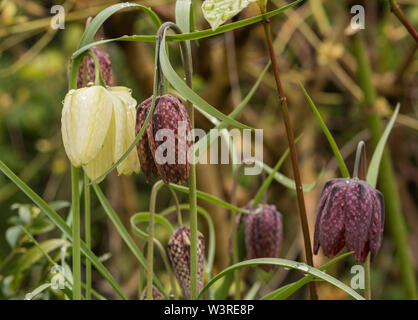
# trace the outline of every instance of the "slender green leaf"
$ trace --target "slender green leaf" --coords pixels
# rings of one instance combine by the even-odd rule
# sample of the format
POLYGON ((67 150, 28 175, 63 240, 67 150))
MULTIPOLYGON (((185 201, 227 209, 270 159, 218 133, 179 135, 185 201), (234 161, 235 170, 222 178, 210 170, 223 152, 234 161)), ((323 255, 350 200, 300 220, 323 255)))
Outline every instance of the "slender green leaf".
MULTIPOLYGON (((268 62, 268 63, 261 73, 257 80, 251 89, 246 96, 238 106, 228 115, 231 119, 235 119, 238 115, 248 103, 256 91, 269 68, 272 62, 268 62)), ((214 139, 218 137, 217 135, 214 135, 209 132, 209 133, 202 137, 199 141, 194 144, 195 153, 204 152, 211 143, 212 143, 214 139)), ((227 123, 223 122, 217 122, 214 129, 219 130, 223 130, 221 129, 227 128, 227 123)))
POLYGON ((400 109, 400 104, 398 103, 393 114, 382 135, 377 145, 369 165, 369 167, 366 180, 371 186, 376 187, 377 180, 380 164, 385 146, 390 133, 392 129, 400 109))
POLYGON ((240 1, 232 0, 205 0, 202 5, 202 10, 205 18, 209 23, 213 31, 214 31, 222 24, 240 12, 245 8, 251 3, 258 1, 259 0, 244 0, 240 1))
MULTIPOLYGON (((42 251, 38 247, 34 246, 24 253, 18 260, 16 265, 17 267, 17 272, 19 273, 24 271, 39 260, 43 255, 42 251)), ((67 240, 61 239, 50 239, 43 242, 39 244, 41 248, 44 252, 48 253, 59 248, 64 245, 68 243, 67 240)))
MULTIPOLYGON (((204 200, 208 201, 212 203, 233 211, 242 213, 247 214, 252 214, 248 210, 242 209, 235 206, 214 196, 204 192, 200 191, 197 190, 197 197, 204 200)), ((176 190, 184 193, 189 194, 189 188, 185 186, 181 186, 173 183, 168 184, 176 190)))
MULTIPOLYGON (((18 177, 0 160, 0 170, 19 188, 38 206, 65 235, 72 242, 72 234, 71 230, 64 220, 60 216, 57 212, 56 212, 38 195, 18 177)), ((89 259, 96 268, 104 277, 120 296, 124 299, 126 299, 126 297, 121 289, 113 277, 94 254, 86 245, 83 241, 80 242, 81 250, 85 256, 89 259)))
MULTIPOLYGON (((137 236, 144 240, 148 240, 148 233, 140 229, 137 225, 138 224, 149 221, 150 216, 149 212, 142 212, 135 214, 130 218, 130 222, 132 230, 133 233, 137 236)), ((154 217, 155 223, 159 223, 165 227, 172 233, 174 232, 174 229, 172 225, 167 219, 160 215, 155 214, 154 217)))
MULTIPOLYGON (((316 278, 312 275, 308 275, 295 282, 289 284, 277 289, 261 298, 261 300, 284 300, 299 289, 310 282, 316 278)), ((343 254, 334 258, 317 269, 324 271, 337 262, 346 257, 352 254, 352 251, 347 253, 343 254)))
MULTIPOLYGON (((249 129, 251 128, 225 115, 209 104, 198 95, 180 78, 171 65, 167 55, 167 53, 163 45, 160 45, 160 61, 162 70, 164 75, 173 87, 186 99, 193 103, 195 107, 205 115, 208 114, 214 117, 224 121, 233 126, 241 128, 249 129)), ((162 39, 162 44, 165 44, 165 36, 166 32, 164 32, 162 39)))
POLYGON ((310 105, 328 141, 336 158, 340 168, 341 173, 344 178, 349 178, 350 176, 349 172, 343 158, 337 145, 331 133, 327 127, 320 114, 317 108, 309 95, 301 82, 299 82, 299 85, 310 105))
MULTIPOLYGON (((116 213, 111 206, 103 193, 98 185, 94 184, 93 188, 105 212, 115 227, 121 237, 125 243, 134 255, 145 270, 147 270, 147 265, 146 260, 142 253, 137 246, 135 242, 132 238, 128 231, 123 224, 116 213)), ((158 279, 154 274, 154 281, 155 285, 159 288, 161 292, 165 295, 163 287, 158 279)))
MULTIPOLYGON (((296 190, 295 184, 294 180, 289 178, 285 176, 279 172, 274 173, 274 179, 279 183, 288 188, 294 190, 296 190)), ((308 192, 314 189, 322 176, 324 172, 324 170, 322 170, 319 174, 315 182, 311 184, 302 186, 304 192, 308 192)), ((260 161, 256 159, 255 164, 260 167, 269 174, 273 173, 273 169, 261 161, 260 161)))
MULTIPOLYGON (((225 25, 221 26, 215 31, 208 29, 200 31, 194 32, 189 33, 181 35, 167 35, 167 41, 177 41, 196 40, 220 34, 260 22, 264 20, 275 16, 298 4, 304 0, 298 0, 275 10, 253 17, 245 19, 225 25)), ((73 59, 79 56, 92 47, 116 41, 134 41, 151 42, 155 42, 155 35, 134 35, 132 36, 122 36, 117 38, 101 40, 96 42, 87 44, 76 51, 72 55, 73 59)))
POLYGON ((304 273, 326 281, 344 291, 353 297, 358 300, 364 300, 364 298, 352 289, 337 279, 318 269, 312 267, 304 263, 297 262, 285 259, 277 258, 259 258, 244 261, 233 265, 225 269, 214 277, 211 281, 209 281, 199 294, 198 298, 201 298, 204 293, 219 279, 235 270, 238 270, 242 268, 266 264, 279 266, 290 269, 295 269, 300 271, 304 273))
POLYGON ((104 22, 106 20, 112 15, 121 10, 129 8, 136 8, 144 10, 148 14, 156 28, 157 28, 162 24, 159 18, 151 9, 144 6, 138 4, 125 2, 126 3, 121 3, 110 6, 103 10, 91 21, 83 35, 80 41, 79 47, 83 47, 83 46, 87 45, 93 41, 95 35, 104 22))
MULTIPOLYGON (((191 32, 190 28, 191 24, 191 22, 193 19, 192 4, 192 0, 177 0, 176 3, 175 12, 176 22, 177 26, 181 29, 183 34, 185 33, 189 33, 191 32)), ((191 52, 190 41, 186 41, 187 50, 189 55, 190 56, 191 56, 191 52)))
MULTIPOLYGON (((252 206, 255 206, 261 201, 264 194, 270 185, 273 180, 275 175, 278 171, 289 153, 289 148, 287 148, 285 152, 278 161, 273 169, 269 175, 265 180, 262 185, 257 192, 257 193, 253 200, 252 206)), ((295 143, 299 140, 299 136, 296 140, 295 138, 295 143)))
POLYGON ((51 287, 51 283, 45 283, 39 286, 31 292, 26 294, 25 296, 25 300, 31 300, 41 293, 47 289, 51 287))

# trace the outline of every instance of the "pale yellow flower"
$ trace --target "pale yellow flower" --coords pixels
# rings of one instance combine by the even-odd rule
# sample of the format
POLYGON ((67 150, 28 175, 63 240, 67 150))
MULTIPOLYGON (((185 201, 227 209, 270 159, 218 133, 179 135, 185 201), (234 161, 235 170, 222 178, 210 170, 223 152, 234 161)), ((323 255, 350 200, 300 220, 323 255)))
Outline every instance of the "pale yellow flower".
MULTIPOLYGON (((104 173, 124 154, 135 138, 136 108, 136 100, 132 98, 130 89, 123 87, 117 87, 105 88, 101 86, 92 86, 70 91, 66 96, 62 113, 62 134, 64 147, 68 157, 75 167, 82 167, 91 180, 95 180, 104 173)), ((135 147, 117 168, 118 173, 128 175, 134 172, 138 173, 140 169, 136 148, 135 147)))

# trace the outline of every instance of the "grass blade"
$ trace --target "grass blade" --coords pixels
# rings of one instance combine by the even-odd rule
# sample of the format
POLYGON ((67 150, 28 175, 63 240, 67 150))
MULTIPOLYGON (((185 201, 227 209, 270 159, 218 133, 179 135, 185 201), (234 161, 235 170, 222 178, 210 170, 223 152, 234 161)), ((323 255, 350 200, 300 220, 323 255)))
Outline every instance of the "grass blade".
MULTIPOLYGON (((279 172, 275 172, 277 173, 274 173, 274 179, 279 183, 288 188, 292 190, 296 190, 295 184, 294 180, 287 177, 279 172)), ((314 189, 321 178, 325 170, 321 170, 315 182, 311 184, 302 186, 304 192, 308 192, 314 189)), ((274 169, 270 167, 261 161, 255 159, 255 164, 260 167, 269 174, 271 174, 272 173, 274 169)))
MULTIPOLYGON (((55 211, 38 195, 18 177, 0 160, 0 170, 11 180, 32 200, 34 204, 38 206, 51 220, 65 235, 72 242, 72 233, 70 228, 57 212, 55 211)), ((81 240, 80 247, 82 252, 92 263, 95 267, 103 276, 115 290, 121 298, 126 299, 126 297, 122 290, 116 282, 112 275, 110 273, 99 260, 92 251, 88 249, 85 243, 81 240)))
POLYGON ((165 42, 165 31, 162 39, 162 43, 160 49, 160 61, 162 70, 165 76, 170 83, 184 98, 193 103, 194 107, 198 110, 202 112, 203 115, 209 114, 211 116, 221 120, 233 126, 240 128, 247 129, 251 128, 229 117, 218 110, 205 101, 190 88, 188 86, 178 75, 171 65, 164 46, 163 45, 165 42))
MULTIPOLYGON (((147 270, 147 266, 145 258, 142 253, 139 249, 127 230, 110 204, 98 185, 94 184, 93 188, 105 212, 115 227, 121 237, 125 243, 134 255, 145 270, 147 270)), ((164 295, 165 295, 163 286, 154 274, 154 282, 164 295)), ((168 299, 168 296, 165 297, 168 299)))
POLYGON ((345 178, 349 178, 350 176, 349 172, 338 147, 331 133, 327 127, 320 114, 317 108, 309 95, 301 82, 299 82, 299 85, 304 94, 316 117, 330 145, 339 165, 340 170, 343 177, 345 178))
MULTIPOLYGON (((287 10, 304 0, 298 0, 275 10, 257 16, 220 26, 215 32, 210 29, 179 35, 167 35, 167 41, 177 41, 196 40, 209 37, 227 32, 228 31, 234 30, 257 23, 275 16, 287 10)), ((131 36, 123 36, 111 39, 107 39, 87 44, 76 51, 72 55, 73 59, 79 56, 92 47, 116 41, 132 41, 151 42, 155 42, 155 35, 133 35, 131 36)))
MULTIPOLYGON (((304 277, 297 281, 289 284, 277 289, 261 298, 261 300, 284 300, 299 289, 310 282, 310 281, 314 280, 314 276, 310 275, 304 277)), ((347 253, 343 254, 334 258, 317 269, 324 271, 337 262, 346 257, 352 254, 352 251, 347 253)))
MULTIPOLYGON (((204 192, 200 191, 197 190, 197 197, 204 200, 208 201, 212 203, 223 207, 227 209, 246 214, 250 214, 251 213, 247 210, 242 209, 235 206, 214 196, 204 192)), ((170 182, 169 186, 176 190, 184 193, 189 194, 189 188, 185 186, 178 185, 170 182)))
POLYGON ((373 154, 372 158, 370 162, 366 180, 371 186, 376 187, 377 179, 379 171, 380 164, 385 146, 390 133, 392 129, 400 109, 400 104, 398 103, 394 112, 378 143, 373 154))
POLYGON ((200 293, 198 298, 200 298, 216 281, 229 273, 233 272, 235 270, 240 269, 246 267, 250 267, 265 264, 278 266, 286 268, 299 270, 305 273, 324 280, 333 285, 344 291, 350 295, 357 300, 364 300, 364 298, 352 289, 337 279, 329 275, 318 269, 312 267, 304 263, 297 262, 285 259, 277 258, 258 258, 244 261, 233 265, 225 269, 217 275, 204 287, 200 293))

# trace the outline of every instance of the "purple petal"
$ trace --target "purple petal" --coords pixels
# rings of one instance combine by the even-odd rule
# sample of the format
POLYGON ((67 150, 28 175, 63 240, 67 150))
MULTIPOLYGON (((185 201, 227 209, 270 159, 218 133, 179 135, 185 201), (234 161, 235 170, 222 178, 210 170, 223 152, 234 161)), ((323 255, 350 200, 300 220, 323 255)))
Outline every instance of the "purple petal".
POLYGON ((344 208, 345 214, 345 242, 348 249, 355 251, 354 256, 357 261, 363 262, 366 254, 363 252, 368 251, 368 245, 365 243, 368 242, 368 236, 372 218, 373 204, 372 189, 367 183, 360 181, 352 180, 346 188, 344 208))
POLYGON ((344 231, 344 221, 345 189, 346 179, 341 179, 338 183, 334 184, 330 190, 328 198, 322 211, 323 211, 319 223, 319 242, 323 249, 325 255, 329 257, 333 256, 344 246, 344 242, 342 238, 344 231))

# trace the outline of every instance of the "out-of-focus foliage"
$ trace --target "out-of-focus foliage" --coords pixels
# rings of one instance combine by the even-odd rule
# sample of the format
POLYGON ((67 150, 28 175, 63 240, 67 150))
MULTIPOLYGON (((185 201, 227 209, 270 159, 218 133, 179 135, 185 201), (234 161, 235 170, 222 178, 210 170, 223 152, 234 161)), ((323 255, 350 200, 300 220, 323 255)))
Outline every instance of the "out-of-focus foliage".
MULTIPOLYGON (((78 46, 87 18, 95 15, 116 0, 48 1, 22 0, 2 0, 0 4, 0 158, 44 199, 55 206, 65 220, 69 212, 68 203, 59 201, 71 199, 69 163, 65 155, 60 134, 62 101, 68 89, 67 74, 71 54, 78 46), (50 9, 54 4, 67 5, 65 29, 53 30, 49 28, 50 9)), ((314 101, 341 150, 349 168, 352 168, 357 140, 366 140, 370 156, 373 150, 362 101, 349 26, 351 1, 312 0, 303 2, 294 9, 271 19, 275 46, 296 135, 303 134, 297 145, 301 163, 302 179, 305 184, 313 183, 324 166, 326 171, 315 189, 305 194, 312 235, 316 207, 323 184, 327 179, 339 177, 338 165, 326 140, 297 83, 301 80, 314 101)), ((397 101, 401 104, 400 113, 389 140, 402 205, 409 232, 409 240, 416 271, 418 267, 418 90, 417 47, 401 24, 390 12, 386 1, 359 1, 366 9, 366 28, 364 32, 373 71, 373 82, 378 94, 376 109, 382 119, 389 119, 397 101)), ((0 299, 23 299, 25 295, 51 279, 50 263, 22 228, 28 231, 55 262, 68 269, 67 241, 38 208, 33 205, 4 175, 0 174, 0 299)), ((268 61, 262 26, 258 24, 223 35, 192 42, 194 73, 194 91, 225 114, 230 113, 252 86, 268 61)), ((264 162, 272 167, 287 148, 287 140, 278 108, 273 76, 267 75, 248 106, 243 110, 237 121, 264 130, 264 162)), ((128 297, 136 298, 139 272, 137 263, 106 219, 97 199, 92 200, 92 242, 94 250, 126 290, 128 297)), ((132 88, 134 98, 139 102, 151 95, 154 55, 153 43, 112 43, 105 47, 111 58, 116 84, 132 88)), ((124 224, 128 227, 130 217, 138 211, 148 210, 150 190, 142 175, 118 177, 113 172, 103 184, 103 189, 124 224)), ((382 248, 372 267, 373 298, 394 299, 405 297, 394 256, 395 250, 391 236, 386 230, 382 248)), ((276 205, 283 214, 284 233, 282 257, 293 260, 301 259, 298 226, 295 192, 273 182, 266 193, 268 202, 276 205)), ((231 195, 232 177, 230 165, 198 165, 197 184, 199 189, 228 201, 231 195)), ((118 14, 105 23, 97 38, 109 38, 125 34, 153 34, 154 30, 148 18, 136 12, 118 14)), ((229 263, 229 218, 226 210, 202 202, 214 220, 217 237, 214 272, 220 272, 229 263)), ((256 296, 261 297, 280 286, 298 280, 301 276, 293 271, 277 270, 266 276, 256 296)), ((238 205, 243 205, 253 198, 262 182, 261 177, 241 175, 236 196, 238 205)), ((152 7, 164 21, 174 20, 174 0, 136 1, 152 7)), ((357 263, 351 257, 328 270, 347 285, 351 280, 350 268, 357 263)), ((321 282, 318 286, 320 298, 345 299, 347 294, 321 282)), ((418 7, 407 0, 398 0, 413 25, 418 25, 418 7)), ((111 299, 115 295, 98 273, 93 272, 93 287, 111 299)), ((201 11, 202 1, 195 1, 195 29, 200 30, 210 28, 201 11)), ((164 189, 160 192, 156 210, 160 211, 172 205, 169 192, 164 189)), ((161 282, 167 285, 170 280, 161 259, 156 257, 155 269, 161 282)), ((170 45, 170 60, 182 75, 181 58, 176 45, 170 45)), ((256 273, 249 270, 243 273, 243 291, 247 292, 256 280, 256 273)), ((232 19, 242 19, 259 14, 258 6, 251 4, 232 19)), ((170 235, 165 228, 156 227, 156 236, 165 245, 170 235)), ((63 299, 61 291, 45 289, 43 298, 63 299)), ((205 129, 212 127, 205 118, 196 114, 196 126, 205 129)), ((284 5, 287 1, 271 0, 267 8, 275 9, 284 5)), ((290 163, 287 159, 280 171, 292 177, 290 163)), ((320 266, 327 260, 322 256, 316 256, 315 263, 320 266)), ((205 222, 199 220, 199 228, 204 233, 208 230, 205 222)), ((301 289, 292 298, 304 298, 305 292, 301 289)), ((184 203, 187 196, 179 193, 180 201, 184 203)), ((166 217, 175 222, 175 214, 166 217)))

